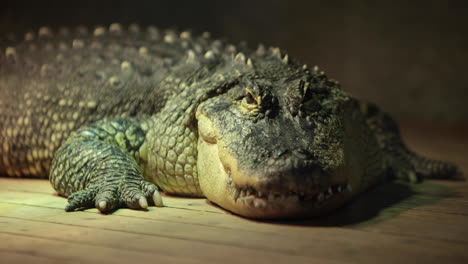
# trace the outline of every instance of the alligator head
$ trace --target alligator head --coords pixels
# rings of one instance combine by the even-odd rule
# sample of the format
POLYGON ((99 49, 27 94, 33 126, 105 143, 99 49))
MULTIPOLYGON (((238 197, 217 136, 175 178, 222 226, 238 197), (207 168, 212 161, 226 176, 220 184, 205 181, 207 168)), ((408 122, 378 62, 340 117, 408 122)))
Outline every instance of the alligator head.
MULTIPOLYGON (((257 65, 255 58, 247 60, 247 64, 254 69, 250 74, 242 74, 227 92, 204 101, 197 109, 196 116, 198 123, 198 159, 197 163, 200 187, 204 195, 211 201, 237 214, 253 218, 289 218, 323 214, 341 205, 352 197, 352 180, 346 171, 345 164, 343 108, 349 98, 339 87, 338 83, 329 79, 316 68, 310 70, 274 51, 269 55, 264 55, 257 65)), ((220 74, 230 75, 225 72, 220 74)))

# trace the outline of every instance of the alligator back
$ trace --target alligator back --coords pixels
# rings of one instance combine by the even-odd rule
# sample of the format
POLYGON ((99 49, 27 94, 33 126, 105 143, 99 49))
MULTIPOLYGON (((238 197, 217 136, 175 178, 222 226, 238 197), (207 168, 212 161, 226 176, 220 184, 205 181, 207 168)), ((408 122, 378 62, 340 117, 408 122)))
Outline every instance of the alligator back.
MULTIPOLYGON (((0 174, 11 176, 28 176, 47 177, 51 159, 55 151, 73 130, 83 125, 103 118, 150 115, 159 111, 169 97, 174 96, 176 89, 163 91, 160 87, 162 81, 188 50, 192 48, 200 49, 204 43, 202 37, 199 41, 191 40, 188 31, 176 36, 172 31, 160 32, 152 26, 142 33, 135 24, 125 31, 115 23, 108 30, 100 26, 92 32, 88 32, 86 28, 79 27, 74 32, 64 29, 55 35, 49 28, 41 28, 37 35, 28 32, 22 42, 3 44, 0 58, 0 174)), ((166 84, 172 80, 165 79, 166 84)))

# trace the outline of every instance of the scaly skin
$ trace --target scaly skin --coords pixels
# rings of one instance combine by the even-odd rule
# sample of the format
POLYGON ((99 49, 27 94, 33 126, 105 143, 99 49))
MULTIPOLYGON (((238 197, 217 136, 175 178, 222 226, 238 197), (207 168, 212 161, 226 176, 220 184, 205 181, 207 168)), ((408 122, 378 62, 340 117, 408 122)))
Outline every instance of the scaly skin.
POLYGON ((59 194, 69 198, 67 211, 95 207, 106 213, 121 207, 143 209, 152 204, 162 206, 160 191, 175 195, 204 197, 235 213, 252 218, 297 218, 323 214, 341 206, 366 189, 390 176, 416 181, 421 177, 454 177, 458 172, 455 166, 419 157, 403 145, 393 120, 374 106, 357 101, 342 90, 336 81, 329 79, 316 67, 310 69, 275 48, 265 49, 262 45, 255 51, 209 39, 207 34, 193 39, 188 32, 160 31, 151 26, 144 33, 135 24, 125 30, 118 24, 112 24, 108 30, 100 26, 90 33, 85 28, 78 28, 75 33, 65 29, 55 36, 49 28, 41 28, 37 37, 29 32, 21 42, 3 41, 9 46, 4 48, 0 58, 0 173, 9 176, 50 177, 50 181, 59 194))

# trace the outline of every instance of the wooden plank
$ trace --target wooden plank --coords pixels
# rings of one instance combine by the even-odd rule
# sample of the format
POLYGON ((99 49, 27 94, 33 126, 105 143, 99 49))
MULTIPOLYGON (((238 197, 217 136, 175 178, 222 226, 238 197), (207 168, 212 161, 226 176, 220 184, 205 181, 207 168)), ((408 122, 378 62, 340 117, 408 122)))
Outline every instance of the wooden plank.
MULTIPOLYGON (((468 203, 455 198, 448 200, 442 198, 445 194, 441 193, 439 197, 414 196, 402 201, 396 201, 392 204, 386 204, 387 196, 391 195, 383 192, 383 188, 379 188, 374 191, 358 199, 349 206, 340 210, 331 216, 309 221, 310 224, 323 225, 348 226, 364 222, 376 222, 395 217, 402 212, 413 209, 419 210, 466 215, 468 208, 468 203)), ((215 225, 213 220, 220 219, 224 220, 218 221, 223 227, 236 226, 248 220, 231 215, 224 217, 215 217, 205 213, 196 211, 192 213, 182 210, 175 209, 167 207, 163 208, 150 207, 148 212, 143 212, 135 210, 123 209, 116 211, 114 215, 126 216, 139 218, 172 221, 190 224, 215 225)), ((0 193, 0 201, 10 203, 38 206, 60 209, 64 208, 66 201, 63 199, 41 194, 4 191, 0 193)), ((96 213, 97 209, 89 209, 85 212, 96 213)), ((392 192, 391 188, 385 192, 392 192)), ((300 224, 305 221, 299 221, 300 224)))
MULTIPOLYGON (((375 204, 377 200, 384 205, 390 200, 395 200, 393 206, 405 208, 414 208, 424 206, 424 210, 431 210, 452 213, 468 212, 466 204, 461 201, 468 202, 468 182, 462 182, 442 181, 427 181, 421 184, 408 184, 390 183, 379 186, 368 193, 360 196, 363 198, 358 198, 357 203, 362 203, 367 208, 371 206, 370 202, 375 204)), ((6 193, 9 191, 14 191, 32 193, 42 193, 52 198, 53 191, 48 182, 41 180, 5 179, 0 178, 0 192, 6 193), (48 191, 34 192, 36 189, 48 191)), ((226 213, 226 211, 210 204, 204 199, 183 198, 175 197, 164 197, 165 205, 170 208, 175 208, 218 213, 226 213)), ((54 197, 54 200, 47 200, 46 204, 62 208, 66 206, 66 199, 61 197, 54 197)), ((25 194, 17 197, 25 203, 29 195, 25 194)))
POLYGON ((457 214, 468 215, 468 184, 465 182, 450 182, 450 184, 441 184, 443 181, 427 181, 419 184, 397 183, 399 182, 390 183, 378 186, 358 198, 346 208, 345 211, 351 211, 356 208, 363 208, 369 211, 374 208, 377 213, 401 209, 412 210, 422 210, 440 213, 457 214))
POLYGON ((398 217, 393 218, 381 222, 377 225, 362 225, 358 227, 361 230, 365 230, 388 234, 403 235, 413 238, 425 239, 432 240, 436 239, 440 241, 450 241, 455 243, 468 244, 468 217, 464 216, 459 216, 420 210, 421 211, 414 210, 404 212, 398 217))
POLYGON ((276 262, 285 263, 292 261, 299 263, 309 263, 312 261, 317 261, 327 263, 338 263, 325 259, 321 259, 313 257, 308 258, 299 256, 281 254, 274 252, 267 252, 255 249, 191 241, 134 233, 123 231, 106 230, 73 225, 64 225, 53 223, 40 222, 17 219, 0 218, 3 221, 11 221, 12 223, 8 228, 9 233, 25 236, 38 237, 50 240, 67 242, 114 249, 120 249, 154 255, 154 259, 161 260, 160 256, 173 257, 176 259, 179 255, 182 262, 185 259, 195 259, 198 261, 217 263, 255 263, 276 262), (242 256, 242 258, 225 258, 228 256, 242 256))
POLYGON ((136 252, 128 250, 124 248, 112 248, 86 244, 75 242, 70 239, 51 238, 41 237, 36 237, 32 235, 0 232, 0 252, 5 251, 13 252, 21 258, 15 263, 27 263, 23 262, 31 258, 27 256, 23 258, 22 253, 26 252, 30 255, 38 256, 43 258, 56 259, 61 263, 153 263, 157 262, 164 263, 202 263, 196 260, 187 258, 182 255, 177 256, 168 256, 143 252, 136 252))
MULTIPOLYGON (((462 201, 468 202, 468 182, 432 180, 420 184, 408 185, 391 183, 375 188, 370 193, 362 195, 363 199, 358 200, 367 207, 371 206, 365 200, 373 201, 378 200, 383 203, 387 203, 381 199, 393 200, 403 199, 395 206, 405 208, 412 208, 424 206, 424 210, 431 210, 452 213, 468 212, 465 203, 458 203, 462 201), (432 199, 434 196, 441 199, 432 199), (406 195, 411 197, 403 197, 406 195)), ((55 193, 47 180, 6 178, 0 178, 0 192, 9 191, 17 191, 33 193, 42 193, 50 196, 55 193)), ((218 213, 228 213, 217 207, 210 204, 204 199, 198 199, 167 196, 163 197, 166 206, 170 208, 175 208, 218 213)), ((53 204, 64 208, 66 204, 66 199, 61 197, 55 197, 56 201, 53 204)))
MULTIPOLYGON (((57 209, 31 207, 19 205, 6 205, 0 204, 2 218, 11 218, 12 212, 22 216, 20 220, 30 220, 38 222, 93 229, 92 233, 99 233, 104 231, 128 233, 143 237, 144 236, 172 239, 189 242, 191 244, 199 242, 205 244, 239 248, 242 251, 249 249, 266 255, 277 254, 288 256, 288 263, 293 256, 326 260, 347 262, 351 259, 364 263, 386 262, 404 261, 409 259, 416 260, 426 263, 435 263, 442 260, 451 261, 468 260, 468 254, 465 249, 467 244, 445 241, 440 241, 396 234, 391 235, 378 232, 372 232, 340 228, 328 228, 308 226, 293 226, 268 224, 245 221, 243 228, 247 225, 256 225, 260 231, 246 231, 235 229, 221 229, 217 227, 208 227, 158 221, 150 221, 143 219, 116 216, 96 217, 91 217, 83 211, 72 214, 56 213, 57 209), (49 216, 44 216, 44 211, 49 212, 49 216), (39 210, 40 217, 34 217, 39 210), (408 246, 408 241, 414 243, 408 246), (396 256, 393 252, 399 252, 396 256)), ((44 232, 47 236, 59 235, 63 232, 44 232)), ((207 250, 199 249, 207 255, 207 250)), ((173 244, 180 248, 179 242, 173 244)), ((117 240, 111 236, 108 240, 117 240)), ((150 245, 159 245, 159 243, 153 243, 150 245)))
MULTIPOLYGON (((368 222, 375 222, 398 216, 398 214, 407 210, 421 210, 466 215, 468 211, 468 202, 460 199, 466 199, 466 192, 461 194, 451 188, 454 186, 460 187, 460 184, 447 187, 441 186, 437 184, 427 183, 415 185, 401 185, 392 183, 384 186, 380 186, 374 190, 358 198, 347 207, 342 209, 328 217, 321 218, 316 221, 308 221, 317 225, 326 225, 345 226, 368 222)), ((196 212, 187 218, 188 212, 181 212, 177 209, 173 209, 171 204, 172 200, 168 199, 169 206, 164 208, 149 208, 150 212, 154 211, 158 213, 151 213, 125 209, 119 210, 113 214, 141 218, 154 218, 163 220, 180 221, 182 220, 190 224, 194 224, 207 223, 213 226, 213 218, 208 215, 199 212, 197 208, 192 208, 190 202, 194 200, 199 203, 199 207, 211 207, 215 208, 211 210, 206 209, 200 210, 203 212, 209 212, 215 210, 224 214, 229 214, 216 207, 206 204, 205 200, 195 199, 190 199, 183 207, 178 204, 176 208, 190 208, 196 212)), ((28 193, 5 191, 0 192, 0 201, 13 203, 35 205, 61 209, 65 207, 66 203, 66 199, 46 194, 28 193)), ((233 221, 237 223, 238 217, 231 216, 234 220, 223 220, 229 223, 233 221)), ((87 212, 97 212, 97 209, 88 209, 87 212)), ((177 202, 182 199, 174 199, 177 202)), ((247 221, 243 219, 239 221, 247 221)))
MULTIPOLYGON (((316 220, 291 222, 288 224, 300 224, 322 226, 363 226, 389 220, 414 207, 417 215, 419 211, 427 211, 449 213, 460 215, 466 215, 468 203, 455 198, 448 200, 443 199, 445 190, 440 191, 431 187, 433 197, 425 196, 420 197, 416 196, 404 201, 395 203, 382 208, 382 202, 385 206, 385 200, 390 193, 384 193, 382 188, 379 187, 374 191, 358 199, 349 206, 328 217, 321 218, 316 220), (377 201, 383 198, 383 201, 377 201)), ((261 227, 254 225, 246 225, 242 223, 251 221, 231 215, 214 216, 196 211, 191 213, 186 211, 176 210, 169 208, 150 208, 148 212, 144 212, 126 209, 119 210, 113 214, 115 215, 147 219, 152 219, 160 221, 170 221, 194 225, 215 226, 223 228, 240 228, 254 231, 261 227)), ((26 204, 61 209, 65 206, 63 199, 55 199, 49 196, 29 193, 7 192, 3 191, 0 195, 0 201, 21 204, 26 204)), ((90 209, 85 212, 94 213, 98 211, 95 209, 90 209)), ((391 188, 385 192, 394 191, 391 188)))
POLYGON ((1 184, 0 185, 0 191, 7 190, 21 191, 25 192, 38 193, 51 194, 55 194, 55 190, 52 187, 49 181, 45 179, 41 179, 19 178, 5 178, 1 177, 0 180, 1 184))
POLYGON ((0 249, 0 256, 2 263, 15 264, 33 263, 36 264, 57 264, 66 263, 64 264, 72 263, 71 261, 64 259, 46 257, 37 255, 36 252, 26 248, 24 249, 14 249, 8 250, 0 249))

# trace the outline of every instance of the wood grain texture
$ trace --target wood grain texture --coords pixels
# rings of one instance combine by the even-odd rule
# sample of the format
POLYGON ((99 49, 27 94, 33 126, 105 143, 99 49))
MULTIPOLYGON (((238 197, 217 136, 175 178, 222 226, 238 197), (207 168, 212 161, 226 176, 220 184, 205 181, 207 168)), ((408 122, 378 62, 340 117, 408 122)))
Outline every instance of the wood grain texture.
MULTIPOLYGON (((188 199, 165 196, 165 208, 150 207, 148 211, 121 209, 110 215, 99 214, 96 209, 67 213, 63 211, 67 199, 55 195, 47 180, 0 178, 0 259, 6 263, 109 263, 284 263, 468 263, 468 182, 429 181, 416 185, 390 183, 380 186, 358 198, 350 205, 328 216, 316 219, 297 221, 258 222, 235 216, 209 203, 204 199, 188 199)), ((455 162, 466 172, 468 168, 467 133, 461 133, 459 129, 425 133, 427 127, 414 127, 407 125, 402 131, 410 146, 426 155, 455 162)))

